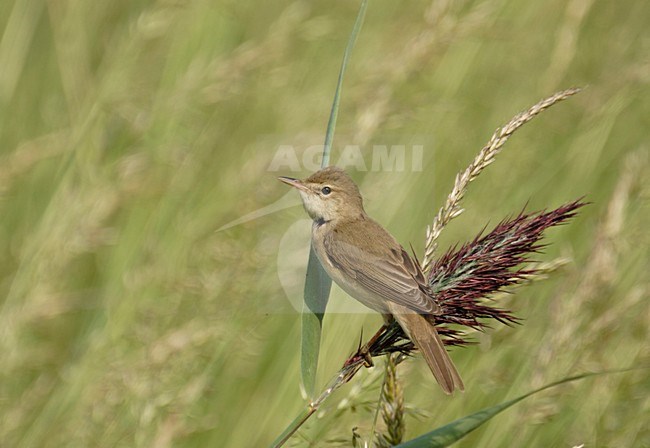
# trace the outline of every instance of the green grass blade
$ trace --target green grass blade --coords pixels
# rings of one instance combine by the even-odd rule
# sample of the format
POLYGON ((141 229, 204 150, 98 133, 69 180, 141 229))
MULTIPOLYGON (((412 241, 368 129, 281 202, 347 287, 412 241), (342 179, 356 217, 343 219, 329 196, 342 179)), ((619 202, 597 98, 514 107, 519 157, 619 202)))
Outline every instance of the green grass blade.
POLYGON ((592 372, 566 378, 546 385, 540 388, 503 403, 482 410, 457 420, 416 438, 398 445, 397 448, 440 448, 447 447, 456 442, 498 414, 517 403, 539 392, 559 385, 594 376, 605 374, 623 372, 628 370, 618 370, 612 371, 592 372))
POLYGON ((329 296, 332 282, 322 267, 312 247, 310 251, 304 293, 304 301, 302 317, 301 375, 302 383, 307 394, 310 398, 314 395, 322 326, 322 321, 329 296))
MULTIPOLYGON (((310 252, 304 294, 304 302, 302 320, 301 367, 301 376, 303 387, 308 396, 312 397, 314 393, 320 345, 320 339, 322 327, 322 321, 329 298, 331 287, 331 280, 324 271, 312 248, 310 252)), ((326 133, 321 168, 329 165, 331 146, 334 134, 340 100, 343 78, 351 52, 363 22, 367 5, 367 0, 363 0, 362 2, 344 53, 326 133)))
POLYGON ((286 442, 295 432, 314 412, 313 408, 308 408, 303 410, 278 437, 276 440, 274 440, 270 446, 272 448, 278 448, 283 446, 286 442))
POLYGON ((367 5, 367 0, 363 0, 361 5, 345 50, 339 73, 335 94, 329 119, 325 138, 323 155, 321 167, 324 168, 329 165, 331 147, 336 125, 343 79, 349 58, 356 41, 359 32, 363 24, 367 5))

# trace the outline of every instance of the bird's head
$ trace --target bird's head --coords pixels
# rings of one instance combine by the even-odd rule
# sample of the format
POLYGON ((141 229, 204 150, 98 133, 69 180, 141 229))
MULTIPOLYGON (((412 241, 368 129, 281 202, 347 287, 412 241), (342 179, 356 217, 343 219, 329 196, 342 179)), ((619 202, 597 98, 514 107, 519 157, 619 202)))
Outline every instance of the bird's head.
POLYGON ((306 179, 302 180, 286 177, 278 177, 279 180, 299 190, 305 209, 311 218, 317 222, 325 222, 356 218, 364 214, 363 203, 358 187, 345 171, 338 167, 330 166, 314 173, 306 179))

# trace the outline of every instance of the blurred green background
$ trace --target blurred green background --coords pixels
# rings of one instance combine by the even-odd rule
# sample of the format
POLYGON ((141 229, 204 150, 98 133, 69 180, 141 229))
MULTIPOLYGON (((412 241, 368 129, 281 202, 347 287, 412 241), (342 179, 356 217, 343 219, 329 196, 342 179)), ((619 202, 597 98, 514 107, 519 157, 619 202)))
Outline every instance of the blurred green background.
MULTIPOLYGON (((221 226, 283 198, 288 189, 274 178, 292 173, 267 169, 279 145, 294 145, 298 152, 322 142, 342 54, 359 2, 277 0, 268 2, 162 0, 158 1, 6 0, 0 3, 0 300, 0 445, 8 447, 267 446, 304 405, 299 386, 300 321, 280 283, 277 260, 281 237, 304 213, 300 207, 288 208, 216 233, 221 226)), ((465 394, 445 397, 419 358, 399 366, 409 412, 406 423, 409 438, 553 380, 585 371, 650 365, 650 324, 648 234, 650 91, 650 3, 642 1, 415 1, 372 0, 344 85, 333 162, 342 145, 423 144, 423 171, 351 172, 366 197, 366 210, 421 255, 425 229, 450 190, 456 173, 465 168, 496 127, 543 97, 570 86, 588 86, 584 92, 542 114, 514 135, 494 164, 473 183, 464 202, 466 212, 444 229, 440 251, 523 209, 549 208, 584 195, 591 202, 571 224, 548 231, 549 248, 535 258, 546 262, 561 256, 571 261, 549 279, 518 290, 503 302, 524 319, 523 326, 495 329, 475 337, 478 344, 452 353, 467 386, 465 394)), ((543 393, 506 412, 457 445, 461 446, 650 446, 650 382, 647 370, 594 378, 543 393)), ((291 444, 302 446, 350 446, 353 428, 368 438, 381 382, 381 367, 362 372, 332 398, 291 444)), ((319 380, 321 386, 356 347, 362 326, 368 336, 382 320, 374 314, 331 314, 325 320, 319 380)), ((335 286, 333 300, 347 300, 335 286)), ((290 262, 306 267, 303 257, 290 262)))

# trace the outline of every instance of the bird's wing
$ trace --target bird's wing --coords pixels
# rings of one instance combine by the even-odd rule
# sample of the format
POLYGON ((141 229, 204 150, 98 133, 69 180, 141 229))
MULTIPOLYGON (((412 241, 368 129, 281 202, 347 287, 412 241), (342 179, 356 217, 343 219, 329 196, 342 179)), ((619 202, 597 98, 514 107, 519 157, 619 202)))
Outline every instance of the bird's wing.
MULTIPOLYGON (((355 281, 378 296, 422 314, 439 314, 440 310, 438 305, 427 293, 428 288, 420 268, 409 255, 385 230, 381 229, 387 238, 383 241, 370 241, 357 234, 353 244, 339 232, 330 232, 324 241, 326 255, 330 262, 345 276, 351 281, 355 281)), ((343 232, 349 236, 352 232, 343 232)))

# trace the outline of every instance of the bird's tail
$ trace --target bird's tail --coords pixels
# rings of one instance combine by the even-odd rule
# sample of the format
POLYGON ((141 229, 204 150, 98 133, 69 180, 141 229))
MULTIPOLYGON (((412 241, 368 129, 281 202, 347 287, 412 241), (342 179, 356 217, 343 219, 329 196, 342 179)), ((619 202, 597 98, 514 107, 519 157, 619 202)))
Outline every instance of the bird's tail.
POLYGON ((402 328, 422 354, 435 378, 442 388, 445 393, 450 394, 456 389, 464 391, 464 384, 456 368, 444 347, 443 343, 439 335, 434 326, 427 321, 423 315, 417 314, 405 307, 391 303, 389 309, 402 328))

